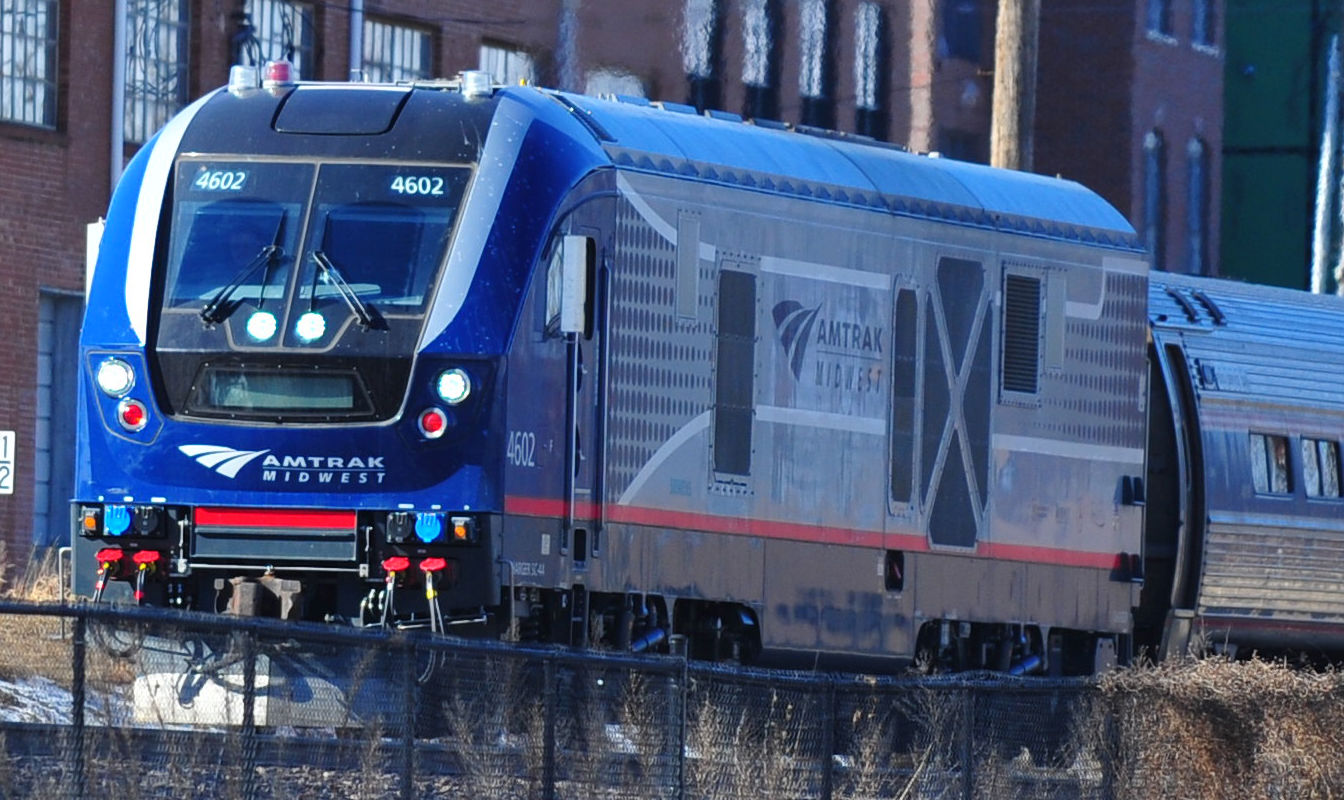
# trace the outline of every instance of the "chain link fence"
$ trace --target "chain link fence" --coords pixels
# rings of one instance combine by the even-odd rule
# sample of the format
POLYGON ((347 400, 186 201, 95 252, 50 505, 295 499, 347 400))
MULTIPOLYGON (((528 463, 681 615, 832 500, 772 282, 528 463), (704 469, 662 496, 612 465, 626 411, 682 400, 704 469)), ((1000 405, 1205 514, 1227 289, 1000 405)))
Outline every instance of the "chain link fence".
POLYGON ((414 798, 440 796, 490 798, 1113 798, 1108 718, 1090 682, 977 676, 909 679, 863 679, 836 675, 744 671, 668 657, 634 657, 250 619, 160 613, 151 609, 0 604, 0 791, 2 797, 235 798, 414 798))

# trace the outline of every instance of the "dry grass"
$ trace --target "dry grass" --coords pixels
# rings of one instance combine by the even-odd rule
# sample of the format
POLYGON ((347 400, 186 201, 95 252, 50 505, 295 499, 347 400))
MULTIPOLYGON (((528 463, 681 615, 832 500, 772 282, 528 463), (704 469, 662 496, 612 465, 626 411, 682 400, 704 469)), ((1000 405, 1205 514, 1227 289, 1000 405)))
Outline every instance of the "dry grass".
POLYGON ((1113 719, 1118 798, 1168 796, 1209 800, 1252 797, 1330 798, 1344 796, 1344 675, 1336 671, 1309 671, 1258 660, 1239 662, 1213 658, 1169 662, 1155 667, 1127 670, 1104 676, 1099 684, 1102 703, 1113 719))

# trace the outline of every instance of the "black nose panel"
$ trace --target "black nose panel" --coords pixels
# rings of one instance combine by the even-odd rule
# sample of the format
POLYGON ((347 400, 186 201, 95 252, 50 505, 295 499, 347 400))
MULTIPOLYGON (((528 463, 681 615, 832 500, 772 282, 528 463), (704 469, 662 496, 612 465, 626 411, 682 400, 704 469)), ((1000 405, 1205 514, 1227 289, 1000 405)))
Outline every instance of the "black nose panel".
POLYGON ((327 86, 300 86, 289 94, 275 118, 274 128, 278 133, 350 135, 376 135, 389 132, 410 92, 409 88, 389 87, 358 89, 343 86, 337 91, 327 86))

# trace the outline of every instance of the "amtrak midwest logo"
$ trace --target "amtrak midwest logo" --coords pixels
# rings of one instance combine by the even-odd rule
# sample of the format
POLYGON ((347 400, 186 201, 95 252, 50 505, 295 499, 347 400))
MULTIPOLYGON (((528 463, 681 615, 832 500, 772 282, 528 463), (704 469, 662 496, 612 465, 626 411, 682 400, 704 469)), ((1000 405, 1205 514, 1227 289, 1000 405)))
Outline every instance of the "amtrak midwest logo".
POLYGON ((795 379, 802 383, 804 363, 810 351, 814 354, 813 385, 822 388, 861 392, 877 392, 880 386, 882 369, 881 362, 885 329, 859 321, 825 317, 822 313, 822 303, 810 309, 793 300, 784 300, 774 306, 772 314, 780 341, 795 379))
POLYGON ((383 483, 385 476, 384 456, 356 456, 278 455, 269 450, 239 450, 220 445, 179 445, 178 450, 202 466, 230 479, 235 479, 244 467, 260 457, 261 481, 271 483, 364 485, 383 483))

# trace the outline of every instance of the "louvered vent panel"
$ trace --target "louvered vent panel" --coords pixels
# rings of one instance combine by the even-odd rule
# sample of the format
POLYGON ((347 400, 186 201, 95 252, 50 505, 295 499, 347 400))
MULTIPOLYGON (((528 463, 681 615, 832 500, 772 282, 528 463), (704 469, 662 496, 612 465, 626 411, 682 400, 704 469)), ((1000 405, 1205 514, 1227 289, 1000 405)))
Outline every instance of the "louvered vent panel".
POLYGON ((1004 292, 1004 329, 1002 379, 1002 390, 1034 394, 1038 391, 1038 373, 1040 329, 1041 284, 1039 279, 1008 273, 1005 277, 1004 292))

